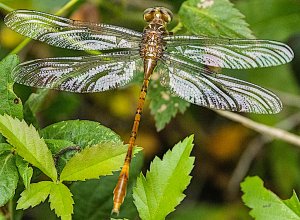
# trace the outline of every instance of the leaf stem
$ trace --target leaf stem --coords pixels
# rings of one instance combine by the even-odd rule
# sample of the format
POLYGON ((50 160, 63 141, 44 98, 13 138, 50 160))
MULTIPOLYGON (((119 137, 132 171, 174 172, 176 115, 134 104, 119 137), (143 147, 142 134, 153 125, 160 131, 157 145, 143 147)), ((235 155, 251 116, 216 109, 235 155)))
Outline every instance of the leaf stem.
POLYGON ((0 3, 0 8, 1 8, 9 12, 13 11, 14 9, 2 3, 0 3))

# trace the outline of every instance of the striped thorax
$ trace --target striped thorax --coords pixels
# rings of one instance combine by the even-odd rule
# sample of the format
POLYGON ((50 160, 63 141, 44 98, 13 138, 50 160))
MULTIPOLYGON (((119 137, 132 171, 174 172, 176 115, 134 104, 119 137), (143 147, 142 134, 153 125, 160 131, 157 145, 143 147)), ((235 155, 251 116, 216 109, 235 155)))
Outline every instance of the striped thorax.
POLYGON ((150 23, 144 28, 143 35, 140 46, 140 55, 144 61, 144 70, 145 78, 149 78, 153 71, 157 63, 157 60, 160 59, 162 55, 165 48, 165 44, 163 37, 169 34, 166 28, 167 23, 169 23, 172 19, 172 12, 165 8, 161 7, 156 7, 152 8, 149 8, 144 11, 144 20, 150 23))

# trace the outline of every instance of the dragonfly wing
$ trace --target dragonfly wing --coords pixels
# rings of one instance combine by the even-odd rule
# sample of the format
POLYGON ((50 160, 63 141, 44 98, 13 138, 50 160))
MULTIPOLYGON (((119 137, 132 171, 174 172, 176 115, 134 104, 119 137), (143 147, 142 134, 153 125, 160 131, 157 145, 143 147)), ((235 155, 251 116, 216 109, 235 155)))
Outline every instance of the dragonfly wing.
POLYGON ((26 85, 39 88, 47 88, 80 93, 95 92, 103 91, 126 85, 131 81, 140 65, 142 66, 142 61, 138 55, 138 54, 133 55, 132 52, 120 52, 116 53, 110 53, 101 55, 81 57, 72 57, 50 58, 34 60, 22 63, 13 69, 12 77, 15 82, 26 85))
POLYGON ((217 74, 209 70, 177 59, 171 56, 164 54, 163 61, 166 65, 169 71, 169 84, 170 90, 180 97, 191 103, 210 108, 215 109, 227 110, 241 112, 248 112, 264 114, 272 114, 277 113, 283 108, 280 99, 273 93, 259 86, 244 81, 220 74, 217 74))
POLYGON ((294 56, 293 52, 290 47, 280 42, 265 40, 228 39, 199 37, 193 36, 168 36, 164 38, 167 43, 167 51, 175 56, 181 57, 196 62, 211 66, 235 69, 242 69, 273 66, 283 64, 291 61, 294 56))
POLYGON ((23 35, 46 43, 55 46, 69 49, 82 50, 103 50, 123 48, 137 48, 141 38, 142 34, 138 32, 128 29, 111 25, 91 23, 87 22, 77 21, 37 11, 23 10, 16 10, 7 15, 4 20, 6 25, 15 31, 23 35))

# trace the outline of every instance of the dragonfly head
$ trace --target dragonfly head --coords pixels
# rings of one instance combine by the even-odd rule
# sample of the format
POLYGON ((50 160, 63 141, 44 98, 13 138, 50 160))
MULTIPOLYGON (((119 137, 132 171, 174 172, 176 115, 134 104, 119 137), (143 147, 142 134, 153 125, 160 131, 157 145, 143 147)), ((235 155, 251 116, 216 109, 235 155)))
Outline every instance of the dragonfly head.
POLYGON ((173 14, 169 9, 162 7, 151 7, 153 8, 149 8, 144 11, 144 20, 147 22, 149 22, 155 19, 162 19, 163 21, 167 23, 171 22, 172 18, 173 18, 173 14))

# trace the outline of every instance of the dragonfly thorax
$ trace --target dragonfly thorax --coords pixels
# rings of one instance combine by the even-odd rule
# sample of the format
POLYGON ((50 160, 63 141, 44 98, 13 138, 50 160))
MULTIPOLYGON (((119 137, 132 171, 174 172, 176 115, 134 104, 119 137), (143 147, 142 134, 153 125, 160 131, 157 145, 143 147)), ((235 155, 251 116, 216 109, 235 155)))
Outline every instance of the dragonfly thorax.
POLYGON ((140 50, 140 54, 143 59, 149 59, 158 60, 162 55, 164 48, 164 44, 163 40, 162 35, 158 30, 145 29, 141 43, 140 50))

